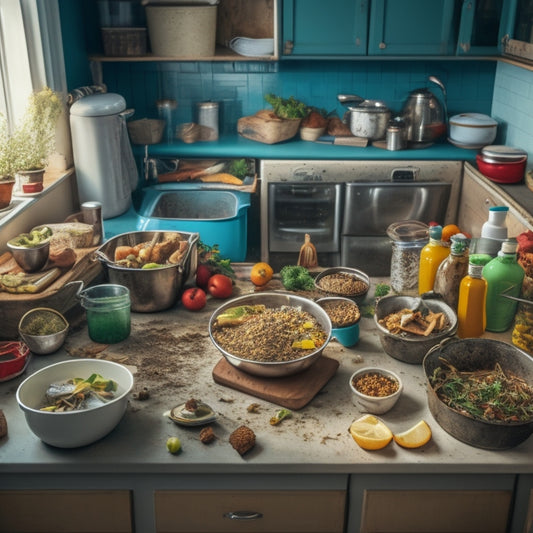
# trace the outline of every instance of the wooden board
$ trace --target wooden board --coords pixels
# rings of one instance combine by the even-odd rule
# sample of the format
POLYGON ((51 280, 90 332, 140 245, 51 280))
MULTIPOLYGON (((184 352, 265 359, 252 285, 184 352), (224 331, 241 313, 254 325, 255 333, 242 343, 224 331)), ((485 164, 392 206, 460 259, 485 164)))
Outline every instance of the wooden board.
POLYGON ((225 358, 221 359, 214 368, 212 374, 215 382, 293 410, 301 409, 311 401, 333 376, 339 366, 340 362, 322 355, 315 364, 300 374, 279 378, 265 378, 248 374, 231 365, 225 358))

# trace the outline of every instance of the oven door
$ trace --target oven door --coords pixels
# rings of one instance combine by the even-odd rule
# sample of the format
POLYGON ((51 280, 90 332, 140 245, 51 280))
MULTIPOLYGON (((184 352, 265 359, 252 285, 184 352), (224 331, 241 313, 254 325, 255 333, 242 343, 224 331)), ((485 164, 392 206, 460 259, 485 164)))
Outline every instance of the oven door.
POLYGON ((269 252, 294 252, 299 250, 304 241, 305 233, 309 234, 318 252, 338 252, 340 248, 340 230, 342 214, 343 196, 343 184, 323 183, 269 183, 268 188, 268 218, 269 252))

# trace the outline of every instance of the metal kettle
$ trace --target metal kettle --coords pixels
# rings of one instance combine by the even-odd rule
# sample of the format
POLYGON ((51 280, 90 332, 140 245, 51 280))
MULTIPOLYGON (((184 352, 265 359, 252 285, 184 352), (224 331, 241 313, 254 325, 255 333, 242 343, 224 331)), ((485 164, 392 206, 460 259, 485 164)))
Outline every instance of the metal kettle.
POLYGON ((442 82, 434 76, 431 76, 427 79, 440 87, 443 93, 444 103, 443 106, 436 96, 426 88, 416 89, 409 94, 408 98, 404 104, 401 115, 406 124, 407 132, 407 140, 411 142, 433 142, 445 134, 447 130, 446 88, 442 82))

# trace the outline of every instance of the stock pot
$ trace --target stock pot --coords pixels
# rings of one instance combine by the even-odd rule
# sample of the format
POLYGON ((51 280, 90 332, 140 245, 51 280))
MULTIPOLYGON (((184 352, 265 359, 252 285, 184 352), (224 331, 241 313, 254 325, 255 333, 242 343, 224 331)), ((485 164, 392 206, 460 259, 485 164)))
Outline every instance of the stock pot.
POLYGON ((377 140, 385 138, 387 125, 391 117, 391 112, 383 101, 375 100, 367 100, 356 95, 344 95, 342 94, 337 97, 340 103, 344 104, 348 109, 345 114, 344 118, 354 136, 366 138, 370 140, 377 140))

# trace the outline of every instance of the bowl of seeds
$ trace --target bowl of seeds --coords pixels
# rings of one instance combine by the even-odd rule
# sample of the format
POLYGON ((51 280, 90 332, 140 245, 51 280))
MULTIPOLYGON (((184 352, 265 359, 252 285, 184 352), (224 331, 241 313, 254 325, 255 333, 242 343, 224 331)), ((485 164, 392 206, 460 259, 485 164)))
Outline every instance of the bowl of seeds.
POLYGON ((326 311, 332 323, 332 337, 336 339, 339 343, 346 347, 354 346, 359 341, 359 323, 361 315, 358 305, 352 299, 341 297, 325 297, 317 300, 316 303, 326 311))
POLYGON ((403 385, 399 377, 393 372, 382 368, 372 367, 367 367, 358 370, 351 376, 349 384, 352 391, 352 400, 355 406, 359 408, 364 412, 372 414, 382 414, 387 412, 395 405, 399 398, 403 389, 403 385))
POLYGON ((20 335, 22 339, 33 353, 43 355, 49 354, 59 350, 65 341, 69 330, 69 324, 63 315, 52 308, 38 307, 31 310, 24 314, 20 320, 18 328, 20 335))
POLYGON ((370 285, 370 279, 368 275, 362 271, 354 268, 344 267, 332 267, 324 270, 317 275, 315 279, 315 287, 328 296, 337 296, 352 299, 358 303, 362 302, 368 292, 370 285))

